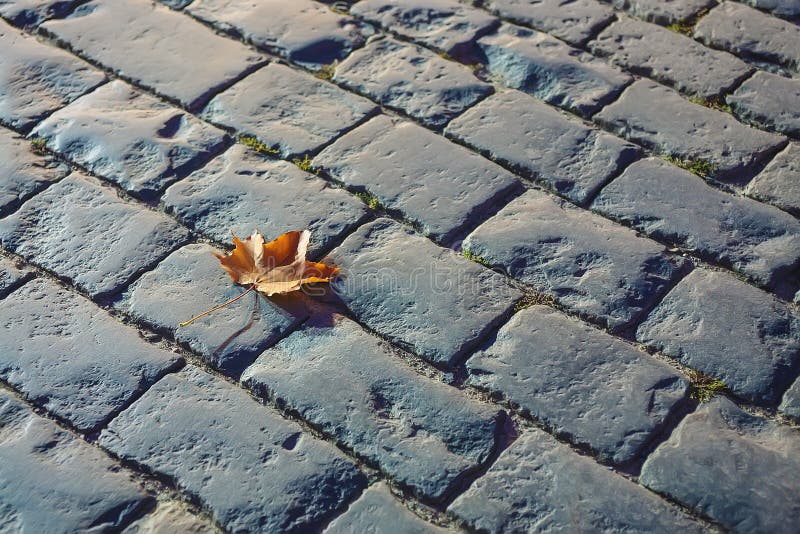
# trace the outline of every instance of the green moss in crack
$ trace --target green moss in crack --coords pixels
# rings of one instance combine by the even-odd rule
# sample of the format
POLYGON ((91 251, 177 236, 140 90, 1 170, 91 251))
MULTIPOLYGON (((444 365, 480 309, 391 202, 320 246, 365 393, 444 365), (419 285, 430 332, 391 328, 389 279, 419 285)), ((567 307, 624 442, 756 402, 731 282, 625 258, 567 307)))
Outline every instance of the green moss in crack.
POLYGON ((720 97, 712 97, 708 99, 696 96, 693 96, 688 98, 693 103, 707 107, 711 109, 728 113, 732 113, 732 108, 720 97))
POLYGON ((528 293, 516 303, 513 309, 515 313, 531 307, 535 305, 543 305, 551 307, 557 307, 558 305, 554 297, 550 295, 538 292, 531 292, 528 293))
POLYGON ((365 192, 356 192, 355 195, 370 208, 374 210, 378 210, 382 208, 380 201, 376 197, 365 192))
POLYGON ((242 144, 246 146, 259 153, 274 156, 280 155, 280 151, 274 147, 270 147, 253 136, 240 136, 238 140, 242 144))
POLYGON ((719 380, 695 370, 690 370, 688 374, 691 383, 690 390, 690 398, 696 400, 701 403, 706 402, 719 395, 725 394, 729 389, 725 383, 719 380))
POLYGON ((662 158, 663 159, 679 167, 689 171, 703 178, 707 178, 713 175, 716 169, 713 165, 708 162, 701 160, 683 160, 679 158, 667 155, 662 158))
POLYGON ((297 167, 306 172, 312 172, 312 161, 308 154, 305 154, 303 159, 298 158, 294 158, 291 162, 297 166, 297 167))
POLYGON ((333 62, 322 66, 314 75, 318 78, 323 80, 328 81, 332 80, 335 74, 335 71, 338 65, 338 60, 333 62))
POLYGON ((462 255, 467 259, 481 264, 487 267, 491 267, 490 262, 481 256, 473 253, 465 248, 462 252, 462 255))
POLYGON ((41 138, 33 139, 30 142, 32 152, 38 155, 47 155, 47 144, 46 140, 41 138))

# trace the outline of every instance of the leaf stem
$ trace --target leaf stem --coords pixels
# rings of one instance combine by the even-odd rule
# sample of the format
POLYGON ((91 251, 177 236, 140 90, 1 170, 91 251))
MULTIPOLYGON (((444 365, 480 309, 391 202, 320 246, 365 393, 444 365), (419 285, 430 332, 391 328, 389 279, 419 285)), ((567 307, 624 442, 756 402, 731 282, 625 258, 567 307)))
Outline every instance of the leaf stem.
POLYGON ((179 324, 179 327, 183 327, 187 326, 196 320, 205 316, 217 310, 227 306, 237 301, 255 289, 256 285, 252 284, 246 291, 239 295, 227 301, 201 313, 186 321, 179 324))

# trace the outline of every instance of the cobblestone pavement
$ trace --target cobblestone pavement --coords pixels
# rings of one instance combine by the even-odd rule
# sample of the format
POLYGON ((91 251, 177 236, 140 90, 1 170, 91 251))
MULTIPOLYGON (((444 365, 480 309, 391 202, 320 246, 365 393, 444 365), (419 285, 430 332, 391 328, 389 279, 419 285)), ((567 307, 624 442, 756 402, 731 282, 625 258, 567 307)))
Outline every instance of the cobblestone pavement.
POLYGON ((0 7, 0 532, 453 532, 797 532, 800 516, 800 0, 627 0, 367 0, 326 4, 308 0, 4 0, 0 7), (244 291, 233 285, 210 252, 229 249, 229 232, 247 236, 256 227, 270 239, 289 229, 312 229, 311 256, 343 267, 332 286, 269 299, 252 296, 181 329, 177 323, 244 291))

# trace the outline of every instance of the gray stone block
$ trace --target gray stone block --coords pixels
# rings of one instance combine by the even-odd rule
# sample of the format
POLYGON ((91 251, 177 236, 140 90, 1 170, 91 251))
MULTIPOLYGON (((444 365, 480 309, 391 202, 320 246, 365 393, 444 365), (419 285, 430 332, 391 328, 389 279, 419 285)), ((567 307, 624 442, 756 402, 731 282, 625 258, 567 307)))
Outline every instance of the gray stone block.
POLYGON ((205 244, 190 244, 172 253, 153 270, 146 273, 129 288, 118 306, 137 320, 167 334, 199 354, 212 365, 227 374, 237 376, 268 346, 284 335, 305 318, 305 313, 298 309, 282 309, 280 297, 274 302, 256 293, 184 327, 178 325, 209 308, 243 293, 247 288, 233 283, 212 252, 221 252, 205 244))
POLYGON ((582 45, 592 37, 614 18, 614 11, 609 7, 595 0, 577 0, 566 3, 562 0, 490 0, 486 6, 500 16, 518 24, 546 32, 571 44, 582 45))
POLYGON ((365 99, 343 90, 332 84, 280 64, 272 63, 245 78, 214 98, 201 115, 211 122, 233 128, 240 134, 252 135, 280 153, 281 157, 288 158, 315 151, 378 110, 376 105, 365 99))
POLYGON ((798 378, 786 392, 778 409, 784 414, 800 420, 800 378, 798 378))
POLYGON ((722 2, 699 21, 694 30, 694 37, 711 46, 729 51, 751 59, 777 63, 800 71, 800 26, 769 15, 737 2, 722 2))
POLYGON ((475 41, 498 26, 500 21, 484 11, 459 2, 455 0, 405 0, 401 2, 394 0, 365 0, 353 5, 350 13, 413 41, 443 52, 455 58, 471 60, 475 50, 475 41))
POLYGON ((190 366, 178 373, 165 377, 111 423, 99 438, 100 444, 127 461, 134 461, 173 480, 178 487, 200 501, 222 527, 233 532, 253 531, 280 532, 312 530, 355 497, 365 485, 365 478, 351 461, 332 446, 303 432, 299 425, 282 419, 277 413, 255 401, 242 389, 190 366))
POLYGON ((378 482, 369 487, 348 509, 345 513, 337 518, 324 530, 324 534, 346 534, 359 533, 382 534, 394 534, 400 532, 407 534, 442 534, 452 531, 429 524, 412 513, 394 497, 386 484, 382 482, 378 482))
POLYGON ((185 176, 221 151, 226 141, 225 133, 178 109, 140 92, 123 82, 115 80, 82 97, 44 120, 32 131, 32 135, 46 140, 47 147, 96 174, 115 182, 131 194, 148 200, 156 198, 167 185, 185 176))
POLYGON ((775 404, 800 368, 800 315, 784 302, 725 273, 696 269, 677 285, 648 316, 647 320, 638 327, 636 334, 638 340, 680 360, 684 364, 720 379, 736 394, 758 404, 775 404))
POLYGON ((709 8, 715 5, 715 0, 611 0, 612 4, 619 9, 624 10, 636 17, 662 25, 666 25, 691 19, 696 16, 704 9, 709 8))
POLYGON ((69 171, 67 166, 59 163, 52 157, 33 153, 30 141, 0 126, 0 216, 6 215, 15 209, 23 202, 49 185, 65 176, 69 171))
POLYGON ((0 3, 0 15, 13 25, 20 27, 32 27, 37 26, 47 19, 54 18, 60 18, 68 14, 79 2, 79 0, 7 0, 0 3))
POLYGON ((340 276, 331 283, 337 295, 360 322, 399 345, 438 365, 449 366, 477 344, 484 335, 507 316, 514 304, 523 294, 509 286, 504 277, 447 249, 441 248, 390 219, 380 219, 359 228, 329 255, 332 263, 343 268, 340 276))
POLYGON ((304 326, 261 355, 242 377, 242 382, 258 394, 290 410, 384 472, 393 480, 411 488, 419 497, 440 500, 464 473, 475 469, 487 459, 495 446, 495 436, 503 420, 503 413, 495 408, 470 400, 460 391, 441 382, 422 376, 394 353, 391 347, 365 331, 355 322, 326 310, 317 314, 304 326))
POLYGON ((444 132, 450 136, 523 175, 544 183, 562 195, 578 203, 584 203, 624 167, 639 157, 639 148, 614 136, 593 128, 535 99, 517 91, 503 91, 486 99, 452 121, 444 132))
POLYGON ((726 52, 711 49, 686 36, 649 23, 622 16, 588 45, 594 53, 607 57, 611 62, 637 74, 653 78, 680 91, 706 98, 712 97, 728 91, 754 69, 740 59, 726 52))
POLYGON ((44 533, 102 532, 118 530, 138 512, 149 498, 128 474, 99 449, 60 429, 51 421, 36 415, 8 391, 0 389, 0 523, 5 532, 44 533))
POLYGON ((376 197, 385 208, 397 211, 420 227, 423 233, 441 242, 450 242, 464 226, 468 226, 486 210, 501 203, 512 192, 521 188, 519 181, 508 171, 470 151, 422 127, 407 121, 396 121, 381 114, 338 140, 314 159, 314 165, 322 168, 334 179, 358 190, 365 190, 376 197))
POLYGON ((333 79, 354 91, 366 95, 384 105, 401 111, 430 127, 438 128, 493 91, 492 86, 480 81, 467 67, 445 59, 424 48, 400 42, 390 38, 374 39, 363 48, 355 51, 337 67, 333 79))
POLYGON ((0 298, 6 297, 9 293, 27 281, 34 275, 33 271, 18 261, 13 259, 0 256, 0 298))
POLYGON ((501 395, 560 434, 579 444, 590 446, 604 460, 619 464, 634 460, 653 434, 659 430, 676 407, 686 398, 689 383, 670 367, 628 344, 545 306, 535 306, 519 312, 501 328, 493 344, 467 361, 470 384, 501 395))
POLYGON ((795 0, 744 0, 745 3, 762 10, 770 12, 774 15, 789 18, 795 18, 800 17, 800 3, 795 0))
POLYGON ((668 441, 661 445, 645 462, 640 478, 642 484, 704 514, 734 532, 795 533, 800 510, 800 479, 792 475, 800 470, 800 434, 795 430, 746 413, 726 398, 719 397, 701 406, 681 422, 668 441))
POLYGON ((505 86, 521 90, 553 105, 573 111, 585 117, 590 116, 614 99, 631 80, 630 76, 601 60, 568 45, 546 34, 510 25, 504 24, 497 33, 482 38, 477 42, 485 57, 484 61, 491 75, 500 79, 505 86))
POLYGON ((101 425, 139 394, 177 365, 181 359, 176 355, 146 343, 136 330, 122 324, 91 302, 62 288, 47 279, 36 279, 24 285, 0 303, 0 324, 5 333, 0 340, 0 377, 23 393, 31 402, 68 421, 81 431, 89 431, 101 425))
POLYGON ((748 185, 745 191, 749 195, 773 204, 795 215, 800 217, 800 145, 791 142, 787 147, 774 158, 748 185))
POLYGON ((678 509, 645 489, 600 465, 590 458, 579 455, 538 429, 530 429, 522 434, 500 457, 485 475, 475 481, 469 489, 452 503, 448 510, 476 531, 493 533, 510 532, 600 532, 607 533, 630 532, 703 532, 702 528, 678 509))
POLYGON ((0 123, 18 130, 27 131, 41 119, 105 81, 105 74, 73 55, 43 43, 0 20, 0 49, 4 50, 0 58, 0 72, 4 73, 0 86, 0 123))
POLYGON ((573 207, 542 192, 531 190, 516 199, 479 227, 465 239, 463 247, 513 277, 531 285, 539 291, 553 296, 560 304, 613 330, 624 329, 639 318, 643 310, 656 302, 666 291, 674 279, 679 276, 685 263, 679 258, 667 256, 663 245, 637 236, 635 232, 601 217, 573 207))
POLYGON ((155 510, 134 522, 124 529, 122 534, 218 534, 219 530, 204 520, 188 511, 184 505, 177 501, 161 501, 155 510))
POLYGON ((333 243, 360 223, 368 213, 363 203, 342 189, 332 188, 323 180, 285 161, 268 159, 241 145, 236 145, 203 167, 169 188, 163 198, 166 209, 194 228, 222 243, 229 243, 231 233, 241 237, 249 236, 256 227, 269 240, 288 230, 310 229, 312 233, 309 254, 314 257, 321 251, 329 249, 333 243))
POLYGON ((691 161, 700 160, 712 165, 714 177, 721 179, 736 179, 741 173, 778 151, 786 141, 782 136, 762 131, 743 125, 729 114, 687 101, 676 92, 652 81, 643 79, 634 83, 624 91, 619 99, 602 110, 592 118, 616 134, 643 145, 656 152, 691 161))
POLYGON ((297 63, 316 70, 322 66, 347 57, 352 50, 360 47, 364 41, 364 33, 371 33, 370 29, 364 27, 355 19, 335 13, 323 4, 309 0, 260 0, 256 2, 249 0, 195 0, 187 10, 190 14, 219 28, 240 35, 257 46, 297 63))
POLYGON ((726 98, 727 102, 731 105, 735 114, 746 121, 752 122, 768 129, 800 138, 800 80, 787 78, 759 70, 754 76, 747 80, 731 95, 726 98))
POLYGON ((122 200, 113 189, 79 173, 71 175, 24 203, 20 209, 0 221, 0 245, 24 257, 31 262, 52 271, 73 283, 93 297, 108 296, 118 291, 133 278, 148 268, 187 240, 188 232, 168 217, 139 205, 122 200))
POLYGON ((145 0, 132 0, 123 2, 94 0, 80 6, 65 19, 48 21, 41 26, 47 34, 79 54, 159 94, 179 102, 182 106, 195 109, 204 103, 211 95, 234 81, 264 59, 241 43, 217 35, 210 29, 184 15, 159 4, 145 0))
POLYGON ((592 204, 592 209, 624 223, 657 240, 671 244, 739 271, 751 277, 759 283, 779 291, 790 290, 797 282, 794 278, 800 259, 800 223, 790 215, 773 207, 710 187, 702 179, 667 162, 656 158, 649 158, 632 164, 623 174, 602 190, 592 204))

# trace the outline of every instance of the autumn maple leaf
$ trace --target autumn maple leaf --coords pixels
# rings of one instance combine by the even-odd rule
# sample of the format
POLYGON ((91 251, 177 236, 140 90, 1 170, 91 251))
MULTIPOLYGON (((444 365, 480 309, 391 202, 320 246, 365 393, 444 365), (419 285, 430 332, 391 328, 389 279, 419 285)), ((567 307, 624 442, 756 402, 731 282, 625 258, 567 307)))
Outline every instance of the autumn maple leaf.
POLYGON ((327 282, 338 273, 339 268, 320 263, 306 261, 306 255, 311 233, 308 230, 287 232, 266 244, 262 235, 257 231, 243 240, 233 235, 234 249, 230 254, 214 254, 220 261, 222 267, 235 283, 250 286, 246 292, 197 316, 179 325, 184 327, 199 318, 238 300, 251 291, 256 290, 268 296, 299 290, 303 284, 322 282, 327 282))

